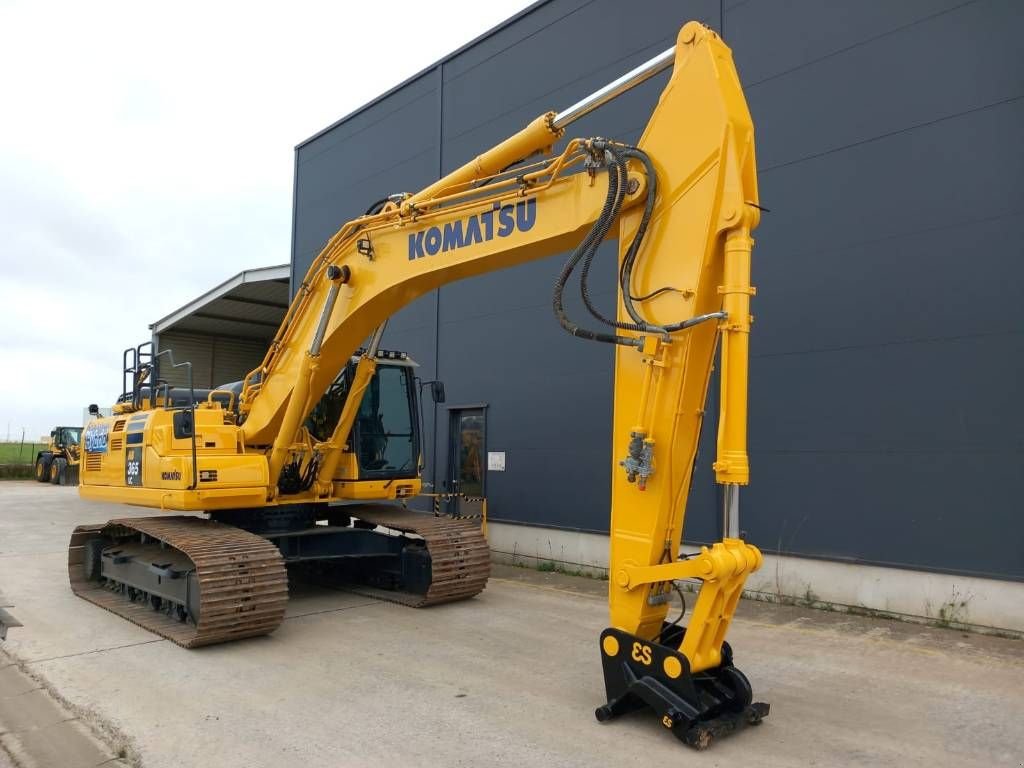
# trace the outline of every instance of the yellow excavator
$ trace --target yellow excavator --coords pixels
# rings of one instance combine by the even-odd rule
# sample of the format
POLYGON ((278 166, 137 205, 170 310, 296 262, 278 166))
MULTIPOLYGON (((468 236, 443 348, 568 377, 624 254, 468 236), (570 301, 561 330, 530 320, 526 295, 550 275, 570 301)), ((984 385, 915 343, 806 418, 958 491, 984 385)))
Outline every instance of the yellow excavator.
POLYGON ((449 282, 571 251, 554 289, 553 311, 562 329, 581 340, 615 346, 609 625, 598 638, 608 700, 595 711, 600 722, 646 706, 682 741, 697 748, 769 714, 737 667, 725 637, 748 575, 763 563, 759 550, 739 537, 738 494, 749 478, 746 439, 752 233, 759 220, 753 126, 729 49, 711 29, 692 21, 681 28, 675 46, 563 111, 543 114, 513 136, 418 193, 391 195, 339 229, 311 264, 261 365, 242 381, 214 390, 167 386, 160 366, 188 366, 144 345, 124 353, 125 390, 108 418, 94 418, 85 428, 80 493, 83 498, 196 514, 128 518, 76 528, 69 549, 69 576, 75 593, 188 648, 268 633, 281 622, 287 599, 286 563, 312 563, 368 593, 416 606, 469 597, 483 590, 489 574, 489 550, 477 523, 414 512, 405 503, 421 492, 418 384, 411 359, 382 345, 388 318, 418 297, 449 282), (721 390, 715 474, 724 489, 724 540, 680 557, 684 516, 713 363, 719 347, 721 390), (669 67, 673 72, 636 146, 605 138, 571 138, 559 154, 547 158, 570 123, 669 67), (589 275, 599 244, 617 236, 619 257, 617 312, 608 317, 591 301, 589 275), (698 580, 701 585, 686 626, 666 619, 679 580, 698 580), (590 322, 569 318, 563 295, 575 272, 590 322))

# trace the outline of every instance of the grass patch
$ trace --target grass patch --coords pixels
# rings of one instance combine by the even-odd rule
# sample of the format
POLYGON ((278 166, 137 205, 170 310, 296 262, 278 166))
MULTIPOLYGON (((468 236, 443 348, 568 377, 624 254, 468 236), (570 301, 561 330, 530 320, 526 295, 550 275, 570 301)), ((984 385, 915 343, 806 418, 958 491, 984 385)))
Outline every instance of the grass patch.
POLYGON ((521 558, 517 558, 511 564, 516 567, 535 570, 544 573, 557 573, 563 575, 572 576, 604 581, 608 580, 607 573, 595 573, 595 569, 588 569, 578 566, 572 566, 552 560, 539 560, 534 564, 525 563, 521 558))
POLYGON ((15 442, 0 442, 0 464, 34 464, 37 453, 45 447, 44 444, 28 442, 23 443, 15 442))

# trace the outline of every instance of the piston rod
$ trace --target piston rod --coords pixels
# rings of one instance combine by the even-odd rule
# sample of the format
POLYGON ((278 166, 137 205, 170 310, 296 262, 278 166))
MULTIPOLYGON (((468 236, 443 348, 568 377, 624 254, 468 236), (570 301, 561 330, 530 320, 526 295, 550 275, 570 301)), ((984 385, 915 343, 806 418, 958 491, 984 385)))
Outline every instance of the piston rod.
POLYGON ((653 77, 671 66, 674 60, 675 47, 672 47, 630 71, 564 110, 556 114, 552 122, 553 129, 561 129, 613 99, 653 77))
POLYGON ((739 509, 739 494, 740 486, 737 484, 730 483, 724 485, 723 522, 723 538, 740 538, 739 509))
POLYGON ((371 358, 375 358, 381 342, 383 334, 387 325, 387 319, 381 325, 376 328, 372 336, 366 351, 366 357, 371 358))

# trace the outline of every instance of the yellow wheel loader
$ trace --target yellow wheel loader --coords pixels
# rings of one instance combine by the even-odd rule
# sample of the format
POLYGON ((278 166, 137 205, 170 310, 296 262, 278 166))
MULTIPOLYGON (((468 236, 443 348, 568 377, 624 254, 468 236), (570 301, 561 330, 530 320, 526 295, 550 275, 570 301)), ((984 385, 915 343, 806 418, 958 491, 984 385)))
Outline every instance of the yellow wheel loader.
POLYGON ((77 485, 79 480, 80 446, 82 427, 59 426, 50 432, 49 442, 45 448, 37 454, 34 469, 35 479, 40 482, 47 482, 57 485, 77 485))

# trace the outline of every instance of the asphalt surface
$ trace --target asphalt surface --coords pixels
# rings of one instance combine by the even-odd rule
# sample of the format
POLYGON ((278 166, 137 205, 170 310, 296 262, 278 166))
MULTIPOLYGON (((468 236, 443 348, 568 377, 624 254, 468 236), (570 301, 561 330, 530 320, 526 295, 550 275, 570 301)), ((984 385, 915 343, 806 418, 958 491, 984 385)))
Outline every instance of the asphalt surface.
POLYGON ((766 722, 698 753, 685 749, 651 716, 640 712, 601 726, 592 712, 604 699, 596 637, 607 621, 603 582, 503 567, 478 599, 419 611, 325 588, 295 586, 287 620, 272 636, 187 652, 73 596, 66 585, 65 547, 72 526, 126 515, 125 508, 80 501, 74 489, 14 481, 0 483, 0 585, 25 627, 11 631, 4 649, 57 691, 67 705, 127 747, 128 760, 152 768, 217 765, 222 768, 301 766, 644 766, 684 764, 692 766, 1018 766, 1024 763, 1024 642, 795 608, 743 602, 730 634, 738 665, 753 682, 756 698, 772 703, 766 722))

